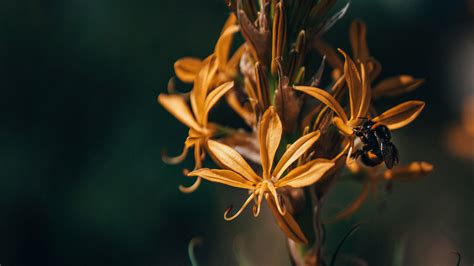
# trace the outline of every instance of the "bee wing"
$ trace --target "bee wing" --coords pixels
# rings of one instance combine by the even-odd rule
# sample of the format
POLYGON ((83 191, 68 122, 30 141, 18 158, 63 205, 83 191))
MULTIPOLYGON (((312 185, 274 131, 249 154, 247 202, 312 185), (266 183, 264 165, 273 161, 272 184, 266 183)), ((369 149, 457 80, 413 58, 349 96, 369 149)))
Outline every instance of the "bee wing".
POLYGON ((381 150, 383 158, 384 161, 387 168, 389 169, 393 168, 394 165, 398 164, 399 160, 398 155, 398 151, 394 144, 390 142, 382 142, 380 145, 381 150))

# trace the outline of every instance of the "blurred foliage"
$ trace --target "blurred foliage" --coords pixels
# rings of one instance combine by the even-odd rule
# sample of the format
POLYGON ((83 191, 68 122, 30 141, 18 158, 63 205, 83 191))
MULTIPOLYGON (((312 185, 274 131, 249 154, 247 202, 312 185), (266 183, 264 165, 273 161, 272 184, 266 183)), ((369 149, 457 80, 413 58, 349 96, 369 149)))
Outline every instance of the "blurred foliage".
MULTIPOLYGON (((240 196, 231 189, 205 184, 194 194, 184 195, 176 189, 183 179, 180 168, 164 165, 161 160, 161 151, 167 147, 171 154, 179 152, 187 131, 156 103, 156 96, 165 90, 175 60, 185 55, 204 56, 210 52, 228 13, 224 1, 212 0, 208 1, 52 0, 0 1, 0 173, 0 265, 189 265, 187 246, 192 237, 201 236, 205 242, 195 250, 197 259, 203 265, 226 265, 244 261, 256 265, 288 265, 283 238, 266 217, 255 221, 249 214, 232 223, 223 222, 222 213, 231 198, 240 202, 240 196)), ((464 1, 449 2, 421 0, 407 2, 399 0, 353 1, 348 14, 325 36, 332 44, 346 48, 349 22, 357 16, 368 23, 368 41, 370 50, 383 64, 383 77, 403 72, 427 79, 427 83, 408 97, 426 100, 427 107, 421 118, 408 129, 396 133, 402 161, 423 159, 435 164, 435 174, 417 183, 397 184, 391 193, 383 194, 376 200, 370 200, 358 214, 347 221, 326 226, 329 253, 335 249, 341 237, 358 221, 366 220, 371 226, 363 226, 341 247, 340 256, 365 259, 370 265, 386 265, 390 262, 404 260, 403 265, 428 265, 445 260, 453 266, 457 258, 450 252, 457 249, 462 255, 462 263, 469 265, 473 260, 472 223, 472 162, 459 160, 449 155, 442 144, 445 131, 458 117, 461 94, 455 90, 455 81, 447 76, 450 65, 453 42, 466 34, 472 34, 472 20, 464 1)), ((332 197, 334 209, 341 208, 353 198, 360 189, 358 184, 349 183, 338 188, 332 197)), ((236 117, 228 111, 217 115, 236 117)), ((187 89, 185 85, 178 83, 178 88, 187 89)))

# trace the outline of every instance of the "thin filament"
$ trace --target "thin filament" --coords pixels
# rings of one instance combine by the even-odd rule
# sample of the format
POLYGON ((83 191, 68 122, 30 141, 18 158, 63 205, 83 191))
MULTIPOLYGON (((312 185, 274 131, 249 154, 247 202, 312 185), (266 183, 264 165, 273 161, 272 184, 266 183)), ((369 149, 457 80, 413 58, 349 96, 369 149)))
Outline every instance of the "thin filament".
POLYGON ((188 147, 185 145, 183 149, 182 153, 177 156, 173 157, 169 157, 164 151, 162 154, 162 160, 167 164, 177 164, 183 162, 186 157, 188 153, 189 147, 188 147))
POLYGON ((228 207, 224 213, 224 218, 226 221, 230 221, 233 220, 238 217, 249 204, 254 198, 255 197, 255 193, 252 193, 244 203, 241 207, 235 214, 230 217, 228 217, 229 214, 232 210, 232 206, 228 207))
POLYGON ((183 193, 191 193, 193 192, 199 187, 202 180, 201 177, 197 177, 193 184, 192 185, 188 187, 181 185, 179 186, 179 190, 183 193))
POLYGON ((281 215, 284 216, 286 213, 286 208, 282 207, 281 201, 274 186, 270 183, 269 185, 268 183, 268 187, 272 196, 274 200, 278 210, 281 215))
POLYGON ((253 209, 253 211, 254 217, 258 217, 259 214, 261 209, 261 204, 263 197, 263 193, 258 193, 257 197, 257 201, 253 209))

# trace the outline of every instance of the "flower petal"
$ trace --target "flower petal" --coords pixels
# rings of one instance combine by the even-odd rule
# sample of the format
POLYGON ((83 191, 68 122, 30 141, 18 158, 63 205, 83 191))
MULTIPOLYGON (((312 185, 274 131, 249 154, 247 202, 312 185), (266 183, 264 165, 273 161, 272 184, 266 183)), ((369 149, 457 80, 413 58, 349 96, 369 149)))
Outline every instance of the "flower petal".
POLYGON ((365 23, 359 20, 354 20, 351 25, 349 33, 350 41, 352 48, 352 53, 355 59, 357 59, 364 63, 365 63, 369 56, 369 51, 367 46, 366 35, 366 27, 365 23))
POLYGON ((408 165, 398 167, 385 171, 382 177, 387 180, 401 180, 410 181, 421 178, 429 174, 433 171, 433 165, 429 163, 421 161, 422 162, 413 162, 408 165))
POLYGON ((349 121, 348 120, 347 116, 344 111, 342 107, 333 96, 324 90, 317 88, 306 86, 294 86, 295 91, 296 90, 301 91, 321 101, 335 112, 337 116, 338 116, 345 122, 349 121))
POLYGON ((202 124, 204 120, 204 116, 205 102, 206 98, 209 88, 210 83, 214 77, 216 72, 217 68, 216 60, 213 54, 204 60, 203 66, 195 80, 193 89, 190 93, 191 106, 196 118, 198 123, 202 124))
POLYGON ((268 194, 265 195, 269 207, 272 212, 275 219, 278 225, 287 237, 298 243, 307 243, 308 241, 305 236, 300 227, 289 212, 285 212, 285 215, 281 215, 277 208, 272 196, 268 194))
POLYGON ((346 81, 349 91, 350 105, 350 109, 351 115, 350 120, 357 118, 357 115, 360 109, 362 96, 361 89, 361 80, 356 66, 350 57, 342 50, 338 49, 339 52, 342 53, 345 59, 344 68, 344 72, 346 81))
POLYGON ((265 10, 267 10, 269 3, 267 3, 261 8, 265 11, 259 12, 258 19, 262 23, 261 27, 257 27, 254 23, 253 18, 249 18, 246 13, 243 9, 238 7, 237 14, 241 29, 242 35, 246 41, 247 44, 249 44, 250 51, 255 59, 260 60, 266 62, 270 61, 270 43, 271 45, 270 36, 270 32, 267 27, 268 27, 268 22, 265 10))
POLYGON ((257 97, 258 103, 262 112, 267 109, 270 104, 270 94, 268 80, 267 76, 266 71, 260 62, 256 62, 258 63, 255 63, 255 73, 256 81, 257 97))
POLYGON ((387 97, 397 96, 411 91, 415 89, 424 83, 424 79, 416 79, 411 76, 407 75, 401 75, 399 76, 391 77, 383 80, 377 84, 373 90, 374 97, 389 96, 387 97))
POLYGON ((205 116, 204 123, 205 121, 206 123, 208 114, 212 108, 224 94, 234 87, 234 83, 232 80, 231 82, 227 82, 221 85, 209 93, 209 94, 206 98, 204 106, 204 118, 205 116))
POLYGON ((278 63, 276 63, 278 71, 278 81, 274 95, 273 100, 278 115, 282 122, 284 132, 290 135, 295 132, 298 122, 298 117, 299 117, 302 105, 302 101, 301 97, 289 84, 290 82, 288 77, 284 75, 282 65, 280 64, 280 60, 274 60, 278 63))
POLYGON ((233 171, 240 174, 249 181, 253 182, 257 182, 261 179, 253 170, 243 158, 240 154, 230 147, 226 145, 212 140, 208 140, 208 145, 210 152, 215 156, 213 157, 223 165, 233 171))
POLYGON ((344 122, 343 120, 338 117, 334 117, 333 119, 333 123, 344 135, 349 136, 353 135, 353 129, 345 123, 344 122))
POLYGON ((411 122, 418 117, 425 105, 425 103, 421 101, 408 101, 394 107, 390 109, 378 116, 373 119, 374 122, 383 124, 387 126, 391 130, 397 129, 405 126, 411 122))
POLYGON ((230 26, 223 31, 216 44, 214 53, 215 53, 217 60, 218 67, 220 71, 224 71, 228 61, 229 55, 229 53, 233 39, 235 33, 239 31, 239 27, 235 24, 230 26))
POLYGON ((361 80, 361 103, 357 114, 354 118, 366 117, 371 103, 371 96, 370 81, 368 76, 367 75, 365 66, 361 62, 360 66, 361 80))
POLYGON ((174 63, 174 68, 176 76, 182 81, 186 83, 192 83, 202 67, 202 62, 200 59, 191 57, 185 57, 178 60, 174 63))
POLYGON ((214 169, 202 168, 193 171, 188 174, 188 176, 196 176, 201 177, 209 181, 223 184, 234 187, 245 189, 252 189, 254 188, 252 183, 237 173, 230 170, 214 169))
POLYGON ((234 13, 230 13, 229 16, 226 21, 222 29, 221 34, 225 31, 230 27, 234 25, 236 25, 237 21, 237 18, 235 14, 234 13))
POLYGON ((293 163, 309 149, 313 146, 320 136, 320 131, 315 131, 310 133, 303 136, 297 140, 291 145, 288 148, 285 152, 281 157, 278 163, 273 171, 273 176, 278 180, 288 167, 293 163))
POLYGON ((174 95, 160 94, 158 97, 158 102, 169 112, 174 116, 181 122, 187 126, 196 130, 199 131, 201 127, 199 125, 196 121, 187 104, 183 96, 179 95, 174 95))
POLYGON ((280 143, 283 127, 282 129, 282 124, 274 107, 270 106, 264 113, 260 122, 258 133, 260 149, 260 154, 262 163, 263 175, 264 178, 270 178, 271 171, 275 154, 277 150, 280 143))
POLYGON ((322 159, 315 159, 303 165, 299 166, 292 170, 283 178, 276 182, 275 186, 278 187, 288 186, 297 188, 298 187, 304 187, 312 184, 319 180, 322 176, 336 164, 330 160, 322 159))

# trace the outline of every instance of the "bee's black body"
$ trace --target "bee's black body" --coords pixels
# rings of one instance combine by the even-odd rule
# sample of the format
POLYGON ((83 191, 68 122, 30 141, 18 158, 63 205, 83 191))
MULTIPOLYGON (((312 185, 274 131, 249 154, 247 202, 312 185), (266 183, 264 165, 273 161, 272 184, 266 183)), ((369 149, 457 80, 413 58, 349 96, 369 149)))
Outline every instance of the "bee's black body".
POLYGON ((377 124, 371 120, 367 119, 363 124, 353 129, 356 136, 359 137, 363 144, 362 149, 357 150, 352 156, 357 159, 359 157, 364 164, 368 166, 375 166, 383 162, 385 162, 386 167, 390 169, 399 162, 398 151, 394 144, 390 141, 391 135, 390 131, 387 126, 381 124, 377 124))

